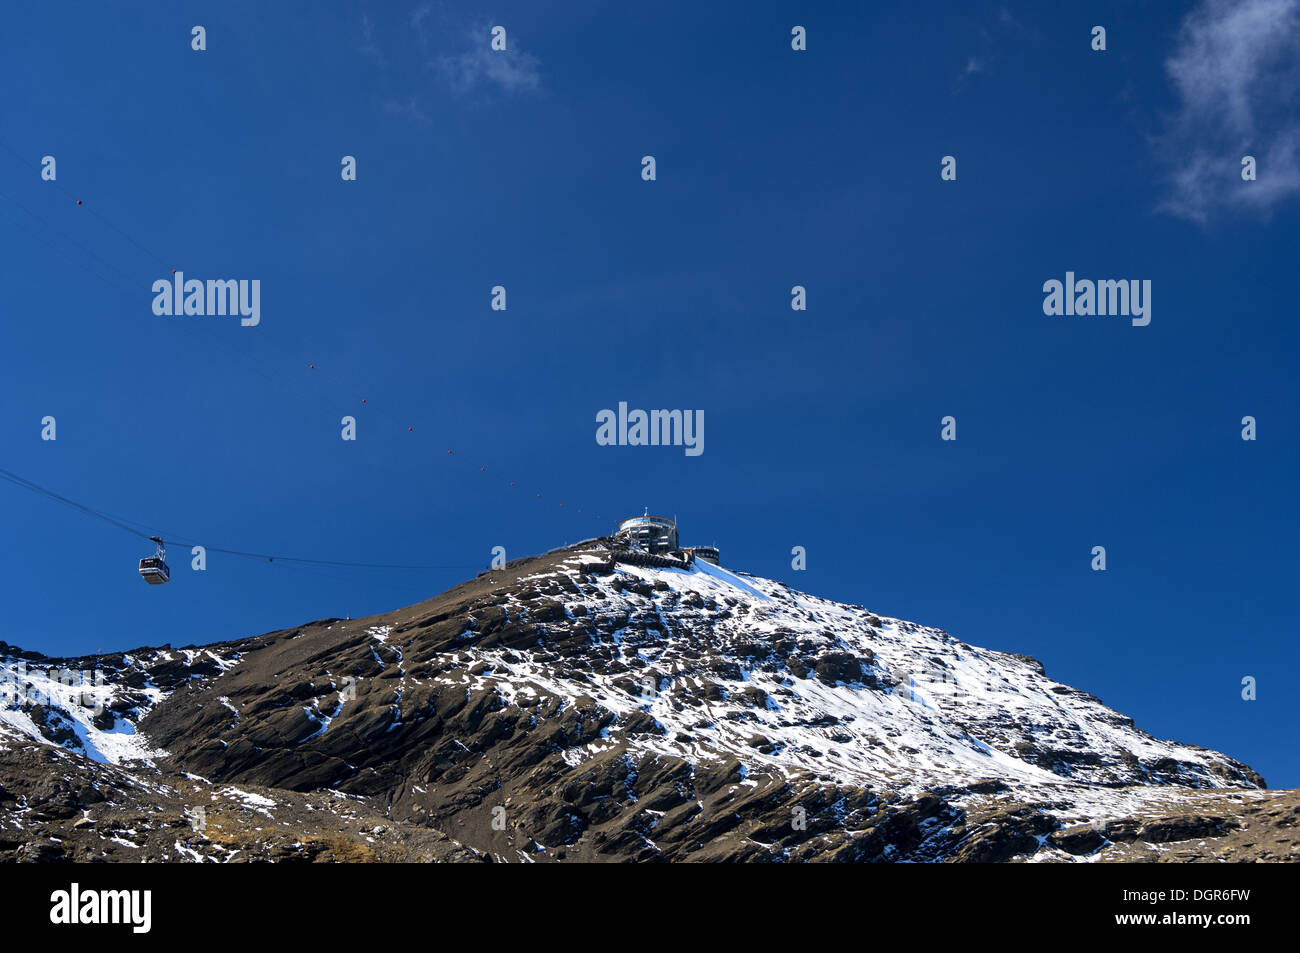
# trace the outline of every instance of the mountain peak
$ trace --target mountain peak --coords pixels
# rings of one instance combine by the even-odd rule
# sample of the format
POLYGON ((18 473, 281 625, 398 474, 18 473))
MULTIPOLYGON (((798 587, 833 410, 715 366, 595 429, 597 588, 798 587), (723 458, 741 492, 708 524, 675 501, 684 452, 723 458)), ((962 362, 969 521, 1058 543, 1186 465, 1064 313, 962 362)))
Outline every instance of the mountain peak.
MULTIPOLYGON (((41 711, 9 705, 0 729, 121 769, 303 797, 318 793, 360 799, 392 823, 439 831, 467 851, 550 858, 809 858, 838 853, 852 859, 1003 859, 983 834, 971 842, 970 817, 999 817, 993 828, 1017 831, 1012 854, 1061 859, 1117 846, 1096 819, 1187 813, 1187 805, 1268 797, 1252 769, 1216 751, 1154 738, 1090 694, 1055 681, 1030 657, 967 645, 944 631, 821 598, 699 558, 618 548, 600 538, 509 563, 417 605, 361 620, 330 619, 217 646, 77 659, 75 667, 108 669, 97 722, 63 693, 41 711), (1096 833, 1065 841, 1048 838, 1081 826, 1096 833), (887 835, 889 816, 906 834, 887 835)), ((2 663, 11 673, 21 661, 10 649, 2 663)))

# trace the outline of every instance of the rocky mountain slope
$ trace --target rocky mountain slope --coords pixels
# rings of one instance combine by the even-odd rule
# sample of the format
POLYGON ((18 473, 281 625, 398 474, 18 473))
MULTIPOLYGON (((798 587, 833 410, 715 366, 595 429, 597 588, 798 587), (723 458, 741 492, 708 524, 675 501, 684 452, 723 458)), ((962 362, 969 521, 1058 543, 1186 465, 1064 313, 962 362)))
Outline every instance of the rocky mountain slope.
POLYGON ((161 648, 80 659, 47 659, 0 644, 0 674, 12 688, 0 702, 0 858, 47 860, 770 860, 925 861, 1296 860, 1297 792, 1269 792, 1252 769, 1218 752, 1153 738, 1093 696, 1050 679, 1034 659, 973 647, 943 632, 797 592, 781 584, 697 561, 685 569, 610 564, 603 541, 590 541, 488 572, 424 603, 365 620, 330 620, 205 648, 161 648), (102 684, 67 686, 63 671, 102 672, 102 684))

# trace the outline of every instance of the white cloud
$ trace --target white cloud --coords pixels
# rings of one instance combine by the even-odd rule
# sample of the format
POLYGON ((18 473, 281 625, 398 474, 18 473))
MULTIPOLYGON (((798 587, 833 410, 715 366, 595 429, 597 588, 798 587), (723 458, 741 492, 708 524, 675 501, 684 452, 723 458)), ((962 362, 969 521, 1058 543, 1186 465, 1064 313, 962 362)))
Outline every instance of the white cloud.
POLYGON ((404 99, 390 99, 383 102, 382 107, 385 112, 391 115, 399 116, 415 122, 424 124, 430 122, 430 118, 421 107, 415 96, 409 96, 404 99))
POLYGON ((1267 213, 1278 203, 1300 192, 1300 0, 1203 0, 1181 23, 1175 51, 1164 65, 1179 97, 1179 107, 1159 142, 1163 160, 1169 165, 1169 191, 1160 209, 1202 223, 1218 212, 1251 209, 1267 213), (1258 181, 1241 180, 1241 158, 1253 154, 1258 162, 1258 181))
POLYGON ((386 61, 376 42, 373 24, 368 15, 362 15, 362 35, 363 43, 359 49, 363 53, 371 57, 380 65, 385 65, 386 61))
POLYGON ((427 51, 429 44, 429 36, 425 26, 426 22, 434 12, 432 4, 426 3, 416 8, 412 13, 409 19, 409 25, 415 31, 421 48, 427 51))
MULTIPOLYGON (((423 70, 435 76, 455 93, 462 94, 493 90, 513 94, 535 91, 541 87, 540 59, 521 50, 513 33, 509 34, 507 51, 491 50, 493 23, 487 21, 467 30, 465 20, 448 13, 441 5, 425 1, 416 6, 406 15, 404 32, 405 44, 395 43, 390 46, 391 58, 379 50, 374 25, 366 15, 362 20, 362 50, 385 66, 388 58, 396 59, 399 67, 413 61, 423 70)), ((400 97, 386 107, 391 111, 419 118, 421 112, 412 100, 400 97)))
POLYGON ((975 47, 968 55, 964 65, 957 77, 957 85, 960 89, 974 76, 992 71, 1007 49, 1018 47, 1028 42, 1036 42, 1037 36, 1018 21, 1004 6, 998 11, 996 17, 991 19, 982 11, 969 15, 962 29, 973 37, 975 47))
POLYGON ((467 93, 481 87, 495 86, 505 92, 514 93, 535 90, 540 86, 539 60, 534 56, 517 49, 512 36, 507 50, 495 51, 490 48, 490 29, 486 26, 469 34, 467 50, 454 55, 440 57, 437 70, 456 92, 467 93))

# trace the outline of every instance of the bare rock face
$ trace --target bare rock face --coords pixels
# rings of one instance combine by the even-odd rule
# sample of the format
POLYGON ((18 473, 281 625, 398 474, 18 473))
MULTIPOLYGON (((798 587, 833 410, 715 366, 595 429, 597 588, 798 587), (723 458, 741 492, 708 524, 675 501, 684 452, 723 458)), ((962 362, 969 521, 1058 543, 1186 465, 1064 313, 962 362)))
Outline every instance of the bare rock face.
POLYGON ((596 542, 514 562, 417 605, 365 620, 323 620, 280 632, 202 648, 158 648, 80 659, 49 659, 0 644, 0 673, 36 691, 0 702, 0 858, 15 860, 572 860, 993 861, 1105 859, 1296 859, 1294 828, 1300 807, 1296 792, 1268 792, 1252 769, 1218 752, 1153 738, 1091 695, 1053 681, 1035 659, 972 647, 936 630, 799 593, 781 584, 698 562, 686 568, 610 565, 596 542), (58 671, 101 671, 103 685, 76 692, 61 687, 58 671))

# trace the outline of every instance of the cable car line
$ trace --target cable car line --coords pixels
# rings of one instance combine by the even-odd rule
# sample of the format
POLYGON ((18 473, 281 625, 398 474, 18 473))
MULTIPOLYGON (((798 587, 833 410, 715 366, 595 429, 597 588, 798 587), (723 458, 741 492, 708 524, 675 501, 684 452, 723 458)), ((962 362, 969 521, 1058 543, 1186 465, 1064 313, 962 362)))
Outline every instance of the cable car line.
MULTIPOLYGON (((328 560, 250 552, 204 545, 182 536, 171 534, 164 535, 177 544, 183 546, 203 545, 206 552, 210 552, 267 561, 336 567, 413 570, 479 569, 477 565, 459 564, 417 565, 328 560)), ((162 559, 162 540, 164 534, 151 534, 132 525, 120 518, 77 502, 0 467, 0 478, 21 487, 76 509, 129 533, 159 543, 159 553, 156 558, 162 559)))
POLYGON ((77 509, 132 534, 148 539, 149 535, 107 514, 93 509, 40 486, 6 470, 0 468, 0 477, 14 484, 38 493, 77 509))
MULTIPOLYGON (((84 209, 128 241, 139 250, 155 260, 165 268, 169 266, 155 253, 136 240, 112 221, 100 213, 92 206, 82 205, 84 209)), ((42 166, 38 163, 34 167, 30 160, 4 141, 0 139, 0 147, 12 155, 25 166, 39 170, 42 166)), ((46 180, 71 200, 75 198, 56 179, 46 180)), ((81 199, 76 202, 81 205, 81 199)))
MULTIPOLYGON (((126 279, 127 275, 118 267, 108 262, 73 238, 64 235, 63 240, 74 246, 109 272, 114 272, 120 277, 126 279)), ((25 205, 1 190, 0 197, 4 199, 12 206, 23 211, 35 222, 49 228, 49 224, 25 205)), ((125 287, 110 280, 92 269, 87 269, 93 274, 127 294, 131 294, 125 287)))

